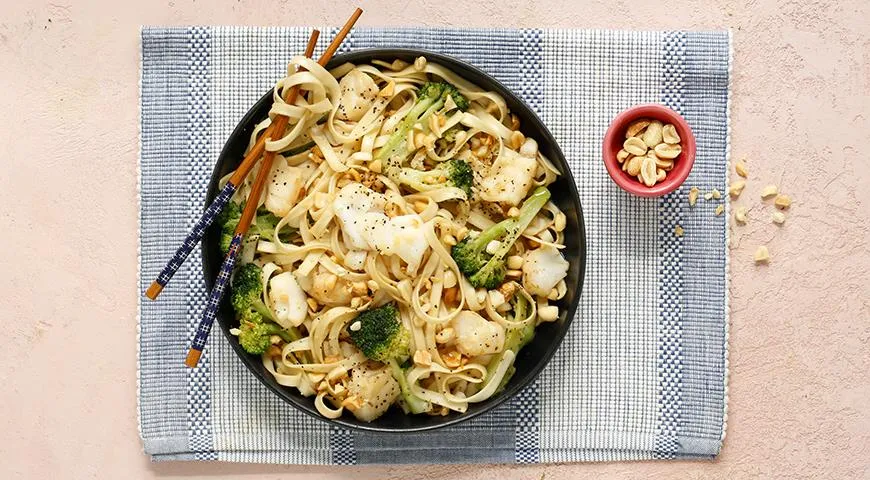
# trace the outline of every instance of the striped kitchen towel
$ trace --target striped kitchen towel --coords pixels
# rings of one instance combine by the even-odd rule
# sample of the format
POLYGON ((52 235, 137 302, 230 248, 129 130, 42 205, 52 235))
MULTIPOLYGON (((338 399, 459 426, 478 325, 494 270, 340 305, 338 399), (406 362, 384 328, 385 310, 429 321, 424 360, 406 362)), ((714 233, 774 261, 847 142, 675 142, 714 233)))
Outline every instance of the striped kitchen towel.
MULTIPOLYGON (((727 215, 714 216, 715 202, 702 202, 690 209, 686 199, 689 186, 726 191, 729 150, 730 35, 726 32, 630 32, 622 30, 392 29, 355 29, 344 43, 343 50, 373 47, 418 47, 459 57, 487 71, 520 95, 538 112, 561 146, 575 175, 585 215, 589 250, 585 284, 578 315, 556 356, 533 385, 491 412, 452 428, 418 434, 384 435, 340 429, 296 411, 273 395, 245 369, 221 334, 214 335, 195 370, 182 365, 188 344, 208 296, 197 249, 156 303, 140 297, 138 340, 138 414, 144 450, 156 460, 211 460, 307 464, 420 463, 520 463, 689 458, 711 458, 719 452, 725 433, 727 401, 728 276, 727 215), (691 175, 682 190, 659 199, 642 199, 621 191, 609 178, 601 159, 601 140, 610 120, 627 106, 658 101, 678 111, 688 120, 697 138, 697 158, 691 175), (675 225, 683 226, 685 236, 674 236, 675 225)), ((146 288, 201 213, 210 173, 224 142, 243 114, 284 73, 288 59, 303 50, 310 28, 191 27, 142 29, 139 293, 146 288)), ((337 30, 324 28, 327 39, 337 30)))

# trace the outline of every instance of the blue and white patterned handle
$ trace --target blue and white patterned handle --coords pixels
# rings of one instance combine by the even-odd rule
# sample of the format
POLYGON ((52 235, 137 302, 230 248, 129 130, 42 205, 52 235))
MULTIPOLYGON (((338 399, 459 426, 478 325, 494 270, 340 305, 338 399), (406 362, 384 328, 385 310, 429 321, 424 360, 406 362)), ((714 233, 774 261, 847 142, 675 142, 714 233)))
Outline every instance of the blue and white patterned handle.
POLYGON ((206 343, 221 301, 228 285, 236 262, 237 254, 242 242, 244 235, 240 234, 236 234, 232 240, 227 254, 221 267, 209 296, 204 313, 191 343, 191 349, 202 351, 206 343))
POLYGON ((188 234, 184 241, 160 273, 152 286, 146 293, 149 298, 154 299, 170 280, 202 238, 207 228, 211 225, 233 196, 237 187, 229 181, 204 212, 194 227, 188 234))

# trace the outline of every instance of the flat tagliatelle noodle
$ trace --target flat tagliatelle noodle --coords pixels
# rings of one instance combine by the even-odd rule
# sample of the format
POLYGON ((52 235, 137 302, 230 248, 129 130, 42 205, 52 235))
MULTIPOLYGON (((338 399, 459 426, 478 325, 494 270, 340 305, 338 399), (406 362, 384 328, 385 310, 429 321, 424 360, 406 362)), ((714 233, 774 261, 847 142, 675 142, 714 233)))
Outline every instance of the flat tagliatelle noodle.
MULTIPOLYGON (((559 170, 537 147, 537 143, 520 135, 521 126, 500 94, 482 89, 443 66, 419 58, 414 62, 377 60, 365 65, 345 64, 328 71, 310 59, 298 55, 289 63, 287 76, 276 83, 269 116, 254 126, 247 152, 280 114, 289 118, 287 129, 266 140, 266 151, 278 152, 254 224, 268 225, 247 239, 239 262, 256 264, 261 271, 262 304, 277 318, 305 302, 305 315, 293 319, 293 328, 271 337, 261 362, 277 383, 314 398, 315 409, 326 418, 338 418, 347 411, 368 422, 394 404, 408 410, 398 380, 407 384, 408 394, 423 402, 430 416, 467 411, 469 405, 495 397, 511 375, 519 347, 509 339, 554 316, 551 303, 565 296, 567 263, 561 258, 566 218, 554 201, 546 202, 505 255, 505 280, 493 289, 475 288, 451 255, 453 245, 518 214, 517 191, 522 199, 557 180, 559 170), (350 338, 359 312, 393 303, 403 330, 407 330, 408 354, 413 364, 402 369, 368 359, 350 338), (426 82, 446 82, 445 96, 416 121, 408 120, 427 101, 426 82), (467 165, 474 184, 468 188, 454 181, 452 166, 467 165), (519 155, 532 164, 523 171, 511 170, 511 162, 519 155), (303 92, 292 105, 284 100, 285 92, 297 86, 303 92), (479 194, 489 188, 485 202, 479 194)), ((234 202, 243 202, 251 192, 253 174, 239 186, 234 202)), ((486 251, 496 252, 500 245, 496 240, 486 251)))

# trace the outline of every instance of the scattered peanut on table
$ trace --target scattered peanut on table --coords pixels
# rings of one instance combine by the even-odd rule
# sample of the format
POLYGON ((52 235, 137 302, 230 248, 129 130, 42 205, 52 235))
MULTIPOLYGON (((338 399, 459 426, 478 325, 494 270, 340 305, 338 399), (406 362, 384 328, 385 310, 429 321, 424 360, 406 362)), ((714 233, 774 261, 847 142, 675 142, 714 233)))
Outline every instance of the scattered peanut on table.
POLYGON ((769 251, 767 247, 762 245, 757 248, 754 254, 754 259, 756 264, 765 264, 769 263, 770 259, 769 251))
POLYGON ((658 120, 643 118, 632 122, 627 126, 623 147, 616 155, 617 162, 622 165, 621 169, 648 187, 652 187, 667 178, 668 172, 672 170, 675 162, 682 151, 681 139, 673 124, 664 124, 658 120))

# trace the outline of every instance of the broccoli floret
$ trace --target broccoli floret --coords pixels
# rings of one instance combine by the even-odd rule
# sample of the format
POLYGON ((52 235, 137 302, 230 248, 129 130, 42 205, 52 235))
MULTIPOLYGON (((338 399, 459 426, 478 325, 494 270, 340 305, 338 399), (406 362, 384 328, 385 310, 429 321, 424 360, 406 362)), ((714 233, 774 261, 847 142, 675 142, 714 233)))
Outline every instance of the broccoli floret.
POLYGON ((456 136, 459 132, 463 130, 460 125, 454 125, 447 130, 443 132, 442 136, 436 141, 436 145, 443 151, 447 150, 456 140, 456 136))
POLYGON ((257 355, 264 353, 271 344, 270 336, 277 335, 288 342, 293 341, 292 335, 277 324, 270 322, 257 323, 248 321, 242 321, 240 327, 238 336, 240 345, 249 353, 257 355))
MULTIPOLYGON (((228 251, 233 238, 244 208, 244 203, 230 202, 219 215, 216 220, 221 229, 220 246, 221 250, 225 255, 228 251)), ((258 210, 256 220, 249 228, 246 240, 254 234, 269 241, 274 241, 274 233, 276 225, 281 219, 267 210, 261 208, 258 210)), ((288 241, 292 230, 290 229, 283 230, 279 233, 282 241, 288 241)))
MULTIPOLYGON (((281 219, 264 208, 258 210, 256 220, 249 229, 248 235, 257 235, 262 238, 271 242, 275 242, 275 228, 281 219)), ((284 227, 279 233, 280 239, 285 242, 289 240, 292 229, 284 227)))
POLYGON ((387 174, 393 177, 397 175, 404 157, 396 159, 393 158, 396 153, 403 150, 407 135, 415 123, 425 124, 429 116, 443 108, 447 98, 451 97, 459 109, 464 111, 468 108, 469 102, 455 87, 447 83, 437 82, 427 82, 420 87, 416 103, 405 116, 391 135, 386 143, 378 152, 375 159, 381 161, 387 168, 387 174))
POLYGON ((258 314, 265 320, 274 322, 275 319, 271 311, 262 301, 263 288, 261 276, 261 268, 254 264, 247 264, 242 266, 237 270, 232 284, 231 303, 235 311, 243 318, 250 317, 252 310, 258 314))
POLYGON ((462 160, 455 159, 443 163, 437 168, 432 170, 424 171, 408 168, 401 168, 398 182, 420 192, 429 191, 441 187, 450 186, 462 189, 469 198, 472 193, 473 177, 473 173, 472 169, 468 163, 462 160))
POLYGON ((220 243, 220 249, 225 255, 229 250, 230 245, 241 216, 243 208, 240 204, 233 202, 229 202, 216 219, 217 224, 219 225, 221 230, 220 243))
POLYGON ((361 312, 356 318, 354 323, 359 322, 359 330, 350 329, 350 336, 353 341, 368 358, 379 362, 386 363, 392 358, 402 363, 409 355, 410 336, 408 331, 403 327, 398 317, 398 311, 394 305, 388 304, 378 308, 361 312))
POLYGON ((249 308, 238 313, 240 324, 249 323, 255 323, 257 324, 266 322, 269 320, 264 319, 263 315, 257 311, 251 308, 249 308))
POLYGON ((544 187, 538 187, 523 204, 517 217, 506 219, 492 226, 475 237, 467 237, 452 248, 451 255, 456 262, 460 270, 474 287, 482 287, 488 289, 496 288, 502 283, 506 272, 505 257, 515 242, 550 198, 550 192, 544 187), (492 256, 486 252, 487 245, 494 240, 499 240, 500 244, 492 256))
POLYGON ((405 372, 399 363, 406 360, 410 353, 410 332, 401 324, 398 311, 394 305, 388 304, 377 308, 361 312, 356 318, 352 324, 359 323, 359 329, 349 328, 350 338, 365 355, 369 359, 389 364, 392 374, 399 383, 403 400, 405 404, 411 413, 422 413, 429 410, 429 403, 413 395, 407 382, 405 372))
POLYGON ((270 335, 279 335, 284 341, 289 342, 297 340, 301 337, 298 330, 294 327, 286 329, 277 324, 271 310, 262 302, 261 268, 254 264, 246 264, 238 269, 232 283, 231 303, 239 318, 240 325, 239 334, 239 342, 246 351, 253 354, 262 354, 270 344, 270 335))

